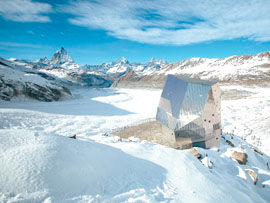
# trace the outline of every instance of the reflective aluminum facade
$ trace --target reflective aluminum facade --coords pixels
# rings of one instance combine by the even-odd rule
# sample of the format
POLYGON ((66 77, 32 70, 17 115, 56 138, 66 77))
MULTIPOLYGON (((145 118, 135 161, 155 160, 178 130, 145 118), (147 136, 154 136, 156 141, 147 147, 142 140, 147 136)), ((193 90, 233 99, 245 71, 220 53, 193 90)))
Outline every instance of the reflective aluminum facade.
POLYGON ((221 106, 220 102, 221 98, 221 93, 220 89, 216 83, 210 81, 181 77, 177 77, 172 75, 168 75, 160 100, 156 117, 157 121, 168 127, 170 129, 175 132, 175 138, 181 149, 181 142, 187 142, 188 139, 192 144, 192 146, 198 146, 208 148, 214 145, 219 146, 221 131, 221 106))

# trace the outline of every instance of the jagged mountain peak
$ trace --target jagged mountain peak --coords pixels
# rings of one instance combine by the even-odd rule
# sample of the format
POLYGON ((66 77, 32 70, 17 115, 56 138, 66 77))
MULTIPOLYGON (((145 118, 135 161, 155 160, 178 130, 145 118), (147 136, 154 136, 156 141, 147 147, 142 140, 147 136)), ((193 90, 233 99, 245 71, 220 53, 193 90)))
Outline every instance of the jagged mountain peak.
POLYGON ((122 57, 115 62, 116 63, 120 63, 124 64, 129 63, 127 59, 124 57, 122 57))
POLYGON ((62 54, 67 54, 67 52, 64 48, 63 46, 59 49, 61 50, 56 51, 62 54))
POLYGON ((50 62, 50 64, 56 65, 60 65, 66 63, 66 62, 73 63, 74 63, 73 59, 71 57, 64 48, 65 47, 61 47, 61 49, 57 51, 56 52, 53 56, 50 62))
POLYGON ((147 62, 152 63, 157 61, 157 59, 153 57, 147 62))
POLYGON ((167 61, 162 59, 160 60, 157 59, 153 57, 146 63, 151 64, 161 64, 163 65, 167 64, 167 61))

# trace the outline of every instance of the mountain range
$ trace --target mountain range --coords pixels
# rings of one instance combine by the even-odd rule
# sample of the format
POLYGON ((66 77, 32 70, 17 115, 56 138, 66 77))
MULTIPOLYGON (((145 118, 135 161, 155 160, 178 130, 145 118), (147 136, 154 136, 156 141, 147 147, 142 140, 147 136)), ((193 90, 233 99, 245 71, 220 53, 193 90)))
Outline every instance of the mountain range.
POLYGON ((46 57, 36 60, 19 60, 15 58, 6 59, 0 58, 0 99, 9 100, 15 96, 22 94, 42 101, 50 101, 62 99, 63 97, 71 94, 69 90, 70 86, 103 87, 148 88, 162 88, 168 74, 181 75, 196 78, 206 79, 216 81, 223 84, 235 84, 268 86, 270 81, 270 52, 264 52, 254 55, 231 56, 226 58, 192 58, 182 61, 174 63, 168 63, 164 60, 158 60, 154 58, 145 63, 131 63, 123 57, 116 61, 97 65, 85 65, 81 66, 77 64, 63 47, 52 56, 51 61, 46 57))
POLYGON ((232 85, 232 84, 239 85, 249 85, 269 86, 270 82, 270 52, 263 52, 256 55, 252 55, 232 56, 225 58, 220 59, 216 58, 212 59, 206 58, 191 58, 180 62, 164 64, 161 68, 147 72, 146 74, 141 74, 135 71, 136 70, 131 70, 127 73, 118 79, 114 82, 113 87, 151 87, 162 88, 164 84, 167 75, 171 74, 215 81, 225 85, 227 84, 232 85))

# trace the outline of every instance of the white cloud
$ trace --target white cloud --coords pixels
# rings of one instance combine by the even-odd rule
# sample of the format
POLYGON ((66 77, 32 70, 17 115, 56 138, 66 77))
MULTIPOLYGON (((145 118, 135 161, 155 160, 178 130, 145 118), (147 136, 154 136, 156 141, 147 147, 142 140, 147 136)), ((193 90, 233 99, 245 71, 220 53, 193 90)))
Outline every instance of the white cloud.
POLYGON ((88 27, 90 29, 98 29, 105 30, 110 35, 118 38, 131 40, 143 43, 162 44, 169 44, 182 45, 213 40, 223 40, 239 38, 248 38, 252 40, 263 41, 269 41, 270 37, 270 0, 264 0, 177 0, 179 1, 171 0, 139 0, 135 1, 131 0, 110 0, 90 1, 78 0, 72 2, 61 10, 75 15, 74 18, 69 19, 70 23, 80 26, 88 27))
POLYGON ((29 48, 42 48, 42 46, 41 45, 26 43, 10 42, 5 42, 1 41, 3 42, 0 41, 0 46, 7 48, 7 47, 11 48, 9 47, 22 48, 20 47, 29 48))
POLYGON ((30 0, 0 0, 0 16, 1 16, 6 19, 9 20, 20 22, 49 22, 51 21, 49 17, 47 16, 42 15, 42 13, 47 13, 52 12, 52 8, 50 4, 45 3, 33 2, 30 0))

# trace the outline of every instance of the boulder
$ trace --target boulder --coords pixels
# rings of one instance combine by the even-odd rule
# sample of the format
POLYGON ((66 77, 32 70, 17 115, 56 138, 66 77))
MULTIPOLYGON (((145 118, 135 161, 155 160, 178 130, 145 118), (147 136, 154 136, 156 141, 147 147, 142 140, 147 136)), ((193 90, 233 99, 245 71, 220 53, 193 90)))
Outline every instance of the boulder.
POLYGON ((247 154, 245 153, 234 151, 232 155, 231 154, 231 158, 236 160, 239 164, 246 164, 247 160, 247 154))
POLYGON ((197 150, 194 148, 192 148, 187 151, 189 152, 194 156, 199 159, 201 158, 201 154, 199 154, 197 150))

